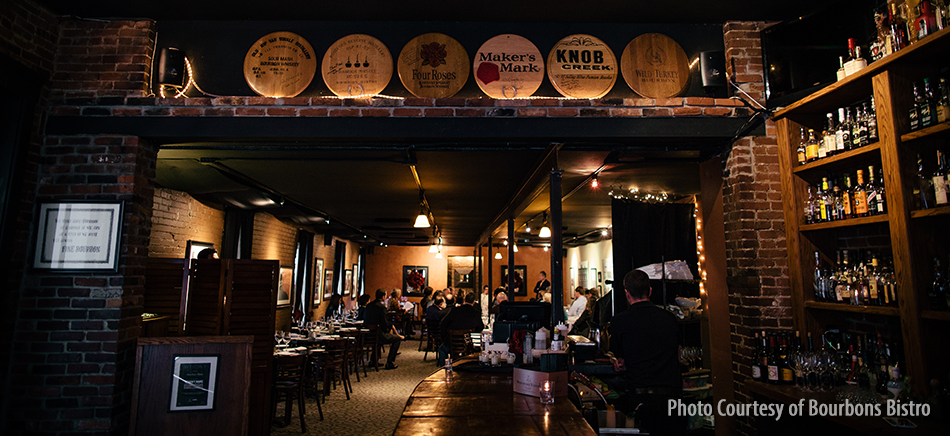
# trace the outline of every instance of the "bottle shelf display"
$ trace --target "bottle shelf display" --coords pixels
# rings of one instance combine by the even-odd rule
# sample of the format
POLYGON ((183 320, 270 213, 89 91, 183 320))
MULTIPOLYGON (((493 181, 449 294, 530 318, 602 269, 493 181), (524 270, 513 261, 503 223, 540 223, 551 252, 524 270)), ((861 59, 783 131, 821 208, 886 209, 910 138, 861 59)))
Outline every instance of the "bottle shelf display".
MULTIPOLYGON (((830 324, 845 324, 850 320, 868 320, 887 324, 898 323, 905 374, 910 376, 913 392, 926 396, 931 378, 947 381, 945 364, 950 341, 945 333, 950 327, 950 313, 946 304, 936 305, 950 287, 946 268, 950 263, 950 205, 934 204, 925 209, 918 207, 920 194, 918 155, 926 162, 923 177, 933 179, 950 171, 950 161, 943 167, 936 160, 937 151, 950 152, 950 122, 939 118, 940 105, 947 82, 939 83, 940 69, 950 65, 946 53, 950 53, 950 29, 944 28, 889 54, 834 83, 776 112, 773 116, 777 126, 793 314, 795 329, 818 335, 830 324), (842 220, 808 219, 809 193, 814 197, 827 178, 831 192, 839 186, 838 202, 843 202, 849 178, 854 189, 859 169, 867 186, 870 166, 875 168, 871 187, 883 187, 883 208, 878 214, 845 212, 842 220), (862 301, 830 301, 827 285, 815 281, 824 279, 820 268, 835 269, 838 251, 861 247, 878 256, 878 267, 859 273, 862 301), (867 124, 869 114, 873 112, 877 136, 851 144, 853 148, 826 153, 834 131, 848 122, 848 113, 867 124), (929 101, 927 126, 918 122, 918 130, 911 130, 911 114, 929 101), (874 242, 872 246, 850 245, 865 235, 874 242), (927 78, 933 97, 923 97, 923 78, 927 78), (872 298, 869 284, 872 279, 876 282, 878 298, 872 298), (881 283, 889 285, 886 301, 881 300, 881 283), (826 145, 825 157, 819 157, 814 147, 826 145), (820 267, 816 278, 816 251, 820 267), (914 83, 918 84, 918 97, 914 96, 914 83), (943 266, 935 268, 934 258, 943 266)), ((848 191, 852 208, 855 204, 852 191, 848 191)))

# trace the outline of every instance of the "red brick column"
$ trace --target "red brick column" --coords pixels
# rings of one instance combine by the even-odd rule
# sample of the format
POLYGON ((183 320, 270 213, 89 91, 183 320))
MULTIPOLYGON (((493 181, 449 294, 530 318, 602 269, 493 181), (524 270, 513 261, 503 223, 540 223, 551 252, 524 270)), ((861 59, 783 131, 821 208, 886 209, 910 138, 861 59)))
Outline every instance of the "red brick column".
POLYGON ((13 434, 124 434, 128 430, 135 339, 139 336, 145 272, 152 208, 157 149, 135 137, 121 136, 48 137, 42 150, 37 192, 37 203, 50 200, 116 200, 124 203, 119 270, 114 273, 55 273, 44 271, 27 271, 21 289, 8 395, 17 399, 8 405, 7 428, 13 434))
MULTIPOLYGON (((728 282, 736 390, 736 402, 751 402, 743 383, 751 374, 750 364, 754 350, 754 332, 763 329, 790 328, 792 324, 782 202, 778 160, 778 147, 774 124, 766 122, 766 136, 744 137, 734 143, 724 165, 723 179, 724 185, 723 192, 728 282)), ((725 56, 728 73, 749 96, 738 92, 734 94, 748 101, 750 96, 763 105, 765 100, 762 51, 759 33, 765 26, 761 22, 729 22, 724 25, 725 56)), ((750 422, 739 421, 740 430, 750 422)))

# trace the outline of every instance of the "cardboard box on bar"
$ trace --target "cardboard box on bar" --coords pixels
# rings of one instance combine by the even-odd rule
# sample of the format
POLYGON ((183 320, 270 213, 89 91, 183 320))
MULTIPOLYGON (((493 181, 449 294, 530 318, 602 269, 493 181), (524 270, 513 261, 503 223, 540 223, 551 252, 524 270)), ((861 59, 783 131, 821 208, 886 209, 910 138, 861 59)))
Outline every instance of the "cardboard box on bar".
POLYGON ((513 371, 513 388, 515 393, 536 397, 540 397, 540 388, 543 384, 545 380, 550 380, 551 386, 554 392, 554 397, 563 397, 567 396, 568 388, 568 371, 549 372, 543 372, 531 369, 515 367, 513 371))

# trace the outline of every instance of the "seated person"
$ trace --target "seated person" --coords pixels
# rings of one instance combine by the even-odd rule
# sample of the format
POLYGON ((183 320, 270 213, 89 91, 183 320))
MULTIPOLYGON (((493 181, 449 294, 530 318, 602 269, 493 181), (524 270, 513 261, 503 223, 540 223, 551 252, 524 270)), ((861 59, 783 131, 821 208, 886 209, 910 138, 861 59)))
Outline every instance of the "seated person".
POLYGON ((440 331, 442 339, 442 344, 439 348, 439 357, 436 362, 440 366, 444 366, 444 362, 450 353, 450 330, 468 330, 481 331, 484 327, 478 309, 473 305, 476 301, 477 297, 474 293, 470 293, 465 296, 463 304, 452 309, 442 320, 440 324, 440 331))
POLYGON ((426 322, 440 322, 444 316, 448 313, 444 299, 440 297, 438 297, 433 300, 433 304, 429 306, 426 310, 425 318, 426 322))
MULTIPOLYGON (((365 313, 364 326, 376 326, 379 330, 379 344, 390 344, 390 349, 385 369, 396 369, 395 359, 398 353, 399 346, 404 337, 400 335, 396 331, 394 326, 389 323, 386 308, 382 301, 386 296, 386 291, 382 289, 378 289, 375 295, 376 299, 366 307, 365 313)), ((377 350, 373 350, 373 359, 379 359, 376 355, 377 350)))
POLYGON ((358 306, 356 320, 365 320, 365 309, 369 302, 370 298, 370 294, 362 294, 358 299, 358 306))
POLYGON ((501 303, 508 301, 507 295, 502 287, 495 290, 495 298, 491 309, 491 313, 497 315, 499 312, 501 303))

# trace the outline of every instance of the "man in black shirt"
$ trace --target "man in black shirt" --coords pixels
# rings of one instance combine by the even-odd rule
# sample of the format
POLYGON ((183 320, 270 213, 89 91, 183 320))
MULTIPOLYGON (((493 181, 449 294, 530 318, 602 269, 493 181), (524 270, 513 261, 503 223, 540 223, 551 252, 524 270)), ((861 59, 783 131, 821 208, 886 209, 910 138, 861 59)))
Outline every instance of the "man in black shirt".
MULTIPOLYGON (((376 299, 365 308, 364 326, 377 326, 379 333, 379 344, 389 344, 390 348, 385 369, 396 369, 395 360, 401 341, 404 337, 398 334, 393 326, 389 323, 386 308, 382 301, 386 295, 386 291, 382 289, 378 289, 375 295, 376 299)), ((374 349, 374 359, 379 359, 374 349)))
POLYGON ((535 299, 538 301, 541 301, 543 293, 547 291, 550 287, 550 282, 546 278, 546 272, 542 270, 539 274, 539 280, 536 284, 534 288, 535 299))
POLYGON ((616 358, 615 369, 624 375, 624 387, 627 392, 625 404, 620 408, 628 413, 639 407, 636 414, 644 429, 652 434, 664 435, 685 433, 686 427, 685 417, 680 417, 674 412, 672 417, 667 408, 669 400, 682 398, 682 379, 679 364, 678 326, 675 315, 654 305, 649 299, 651 292, 648 276, 643 271, 635 270, 625 274, 623 283, 629 308, 613 317, 610 327, 610 347, 616 358))

